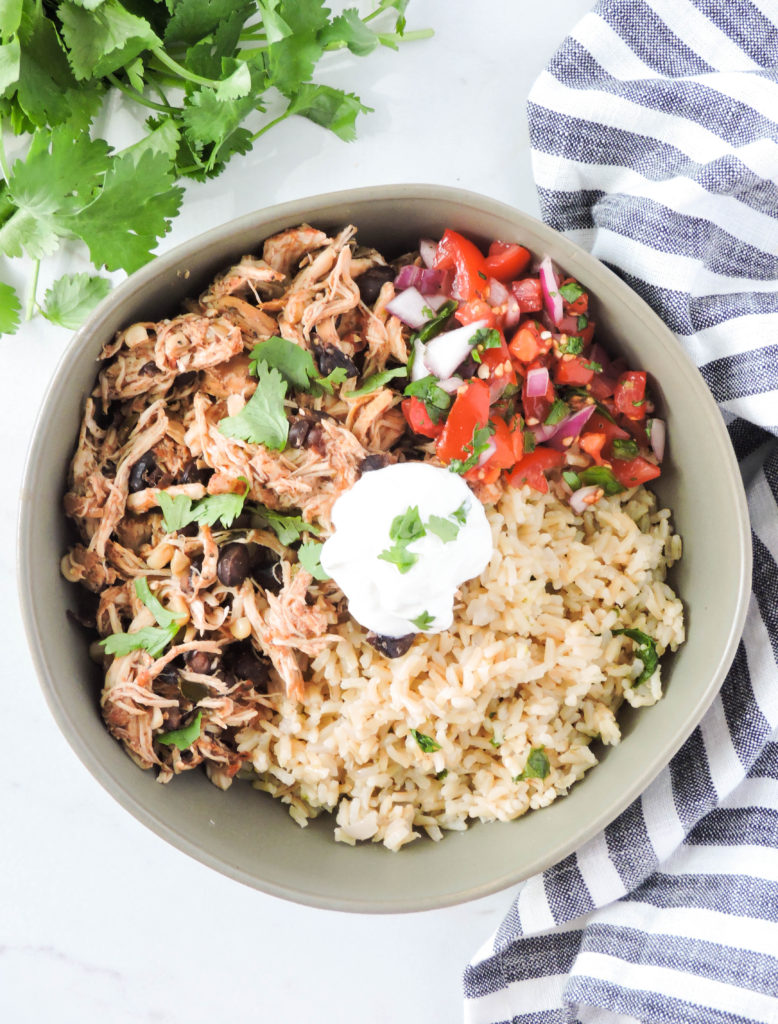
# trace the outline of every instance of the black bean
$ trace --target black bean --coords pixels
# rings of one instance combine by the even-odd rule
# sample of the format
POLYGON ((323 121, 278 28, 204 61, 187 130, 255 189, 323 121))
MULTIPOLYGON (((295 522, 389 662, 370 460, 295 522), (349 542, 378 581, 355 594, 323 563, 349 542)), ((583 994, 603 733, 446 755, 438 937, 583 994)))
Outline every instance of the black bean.
POLYGON ((366 457, 361 463, 359 467, 360 472, 364 473, 384 468, 389 465, 391 460, 384 454, 374 454, 366 457))
POLYGON ((390 637, 369 632, 366 636, 367 642, 387 658, 395 658, 400 657, 406 653, 410 648, 415 638, 416 634, 412 633, 399 637, 390 637))
POLYGON ((182 721, 183 715, 180 709, 176 708, 170 708, 164 713, 165 717, 164 727, 166 732, 174 731, 179 729, 182 721))
POLYGON ((238 586, 244 582, 249 571, 250 562, 249 553, 245 544, 234 542, 221 548, 217 565, 217 575, 220 581, 226 586, 238 586))
POLYGON ((199 467, 194 459, 190 459, 186 463, 183 468, 180 475, 180 482, 185 484, 190 483, 201 483, 206 485, 214 471, 208 467, 199 467))
POLYGON ((194 383, 198 376, 198 371, 189 371, 184 373, 177 375, 174 383, 176 387, 187 387, 194 383))
POLYGON ((154 361, 149 361, 140 368, 138 372, 139 375, 150 376, 154 375, 160 372, 159 369, 154 361))
POLYGON ((337 368, 344 368, 348 378, 358 377, 358 370, 355 364, 346 354, 336 347, 328 345, 320 345, 315 348, 314 353, 320 374, 325 377, 337 368))
POLYGON ((313 420, 306 417, 300 417, 291 424, 288 435, 288 443, 290 447, 297 448, 301 448, 305 446, 307 436, 313 425, 313 420))
POLYGON ((382 287, 388 281, 393 281, 396 275, 395 269, 390 266, 376 265, 367 270, 356 279, 362 300, 367 306, 372 306, 378 298, 382 287))
POLYGON ((265 688, 269 678, 269 667, 267 662, 261 658, 250 643, 241 643, 230 646, 227 651, 229 667, 237 680, 243 681, 248 680, 258 688, 265 688))
POLYGON ((129 491, 133 493, 144 489, 153 485, 155 471, 157 470, 156 460, 153 453, 150 449, 142 455, 133 466, 130 473, 129 482, 129 491))
POLYGON ((316 423, 311 428, 307 435, 305 447, 312 449, 320 455, 326 455, 326 446, 324 438, 324 432, 320 424, 316 423))
POLYGON ((186 651, 185 658, 186 665, 189 670, 198 674, 202 674, 206 675, 213 674, 218 665, 218 656, 204 651, 195 651, 186 651))
POLYGON ((260 546, 254 550, 251 562, 251 577, 264 589, 278 594, 283 584, 282 562, 276 552, 269 548, 260 546))
POLYGON ((199 527, 196 521, 188 524, 176 531, 179 534, 189 538, 197 536, 199 531, 199 527))

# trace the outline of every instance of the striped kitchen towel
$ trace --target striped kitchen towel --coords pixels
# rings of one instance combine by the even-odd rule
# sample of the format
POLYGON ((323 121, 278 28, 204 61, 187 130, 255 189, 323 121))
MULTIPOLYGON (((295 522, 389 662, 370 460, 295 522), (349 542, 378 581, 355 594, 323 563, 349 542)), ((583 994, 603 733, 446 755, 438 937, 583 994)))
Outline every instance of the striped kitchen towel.
POLYGON ((522 885, 504 922, 465 970, 465 1019, 472 1024, 635 1024, 731 1024, 778 1021, 778 247, 778 0, 603 0, 581 20, 531 90, 528 107, 534 169, 544 220, 585 247, 627 281, 663 318, 696 363, 720 406, 747 486, 754 552, 753 590, 744 635, 721 693, 687 743, 640 799, 580 851, 522 885))

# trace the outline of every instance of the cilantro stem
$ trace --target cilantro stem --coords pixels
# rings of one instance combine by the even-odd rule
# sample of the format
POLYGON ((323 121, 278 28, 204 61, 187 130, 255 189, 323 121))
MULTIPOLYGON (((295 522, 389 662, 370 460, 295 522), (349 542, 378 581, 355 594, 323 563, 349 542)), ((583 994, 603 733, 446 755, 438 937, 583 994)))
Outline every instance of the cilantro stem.
POLYGON ((11 178, 10 171, 7 161, 3 137, 5 124, 3 119, 2 127, 0 127, 0 167, 7 183, 9 183, 11 178))
POLYGON ((171 106, 159 104, 146 98, 135 90, 124 84, 113 74, 109 74, 104 76, 118 89, 132 101, 150 109, 173 115, 177 113, 171 106))
POLYGON ((190 71, 167 54, 165 50, 161 48, 155 48, 150 51, 157 59, 160 63, 171 71, 180 78, 193 83, 216 88, 222 84, 222 81, 207 78, 190 71))
POLYGON ((277 124, 286 119, 290 115, 288 110, 269 122, 251 136, 252 143, 254 141, 277 124))
POLYGON ((33 316, 35 312, 37 287, 41 260, 36 258, 33 265, 33 276, 30 291, 24 313, 25 320, 29 321, 33 316))

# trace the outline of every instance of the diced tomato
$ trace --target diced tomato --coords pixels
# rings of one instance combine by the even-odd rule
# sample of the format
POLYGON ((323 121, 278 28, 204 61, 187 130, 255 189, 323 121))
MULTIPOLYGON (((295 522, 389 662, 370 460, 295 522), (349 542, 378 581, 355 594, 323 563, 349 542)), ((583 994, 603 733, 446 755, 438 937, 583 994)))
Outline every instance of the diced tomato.
POLYGON ((619 377, 614 393, 615 409, 629 419, 636 420, 643 419, 646 414, 645 402, 646 376, 645 371, 630 371, 623 373, 619 377))
POLYGON ((466 449, 466 445, 471 446, 475 429, 485 427, 489 419, 490 394, 488 383, 475 377, 461 388, 451 408, 443 430, 438 439, 436 451, 442 462, 447 463, 455 459, 466 460, 472 453, 470 448, 466 449))
POLYGON ((485 320, 488 328, 498 328, 500 325, 499 318, 494 309, 484 299, 476 299, 469 302, 460 304, 454 314, 455 319, 459 321, 460 324, 465 325, 481 320, 485 320))
MULTIPOLYGON (((586 313, 588 309, 588 292, 582 291, 581 295, 572 302, 568 302, 562 294, 564 309, 568 315, 578 316, 586 313)), ((567 277, 561 283, 561 287, 571 284, 579 284, 573 277, 567 277)))
POLYGON ((502 418, 495 416, 490 421, 494 430, 490 441, 496 448, 482 466, 477 466, 465 473, 465 479, 473 481, 478 480, 487 483, 493 483, 497 478, 501 469, 510 469, 516 462, 512 435, 508 426, 502 418))
POLYGON ((580 355, 573 355, 569 357, 563 356, 556 364, 554 371, 554 377, 557 383, 561 385, 584 386, 588 384, 594 376, 594 371, 587 366, 588 360, 580 355))
POLYGON ((452 288, 452 295, 457 299, 465 302, 484 297, 488 275, 485 258, 475 244, 454 231, 446 230, 437 247, 433 262, 434 269, 455 269, 455 276, 452 288))
POLYGON ((487 273, 491 276, 504 283, 514 280, 524 271, 530 262, 531 254, 529 250, 517 244, 495 241, 491 243, 486 261, 487 273))
POLYGON ((586 318, 586 323, 584 327, 579 327, 579 317, 567 315, 562 317, 555 329, 570 336, 577 336, 582 338, 585 346, 588 346, 592 341, 594 333, 594 322, 586 318))
MULTIPOLYGON (((527 379, 525 378, 522 391, 522 402, 525 418, 531 425, 535 425, 532 421, 543 423, 547 417, 556 396, 554 387, 549 375, 549 382, 545 394, 537 397, 530 397, 527 393, 527 379)), ((541 355, 527 367, 527 376, 532 369, 545 366, 547 368, 551 361, 550 357, 541 355)))
POLYGON ((541 328, 535 321, 530 320, 523 324, 514 335, 508 347, 511 355, 523 363, 531 363, 541 352, 548 351, 548 345, 540 338, 541 328))
POLYGON ((518 302, 519 308, 522 312, 538 312, 543 309, 543 303, 542 288, 538 278, 526 278, 512 283, 511 290, 518 302))
POLYGON ((523 429, 524 424, 523 419, 520 415, 516 414, 512 418, 509 424, 509 430, 512 442, 514 457, 514 463, 520 461, 523 457, 525 453, 525 441, 523 429))
POLYGON ((602 373, 598 373, 591 381, 589 387, 589 392, 596 401, 603 403, 606 399, 610 399, 613 395, 617 382, 614 378, 607 376, 602 373))
POLYGON ((634 487, 660 476, 661 472, 660 468, 641 456, 637 456, 631 460, 613 459, 611 463, 613 475, 626 488, 634 487))
POLYGON ((551 469, 561 467, 564 460, 564 454, 553 449, 541 447, 537 447, 534 451, 524 456, 517 464, 507 478, 507 482, 512 486, 519 487, 528 484, 534 489, 542 493, 548 493, 548 483, 545 476, 545 472, 551 469))
POLYGON ((444 422, 434 423, 428 413, 424 402, 415 397, 410 397, 403 400, 401 404, 403 413, 412 431, 427 437, 436 438, 443 432, 444 422))
MULTIPOLYGON (((490 380, 500 385, 498 394, 501 394, 507 384, 513 385, 517 383, 516 373, 511 362, 509 349, 501 332, 500 334, 501 348, 486 349, 481 354, 482 364, 488 366, 490 370, 490 380)), ((492 401, 496 396, 494 387, 492 393, 492 401)))

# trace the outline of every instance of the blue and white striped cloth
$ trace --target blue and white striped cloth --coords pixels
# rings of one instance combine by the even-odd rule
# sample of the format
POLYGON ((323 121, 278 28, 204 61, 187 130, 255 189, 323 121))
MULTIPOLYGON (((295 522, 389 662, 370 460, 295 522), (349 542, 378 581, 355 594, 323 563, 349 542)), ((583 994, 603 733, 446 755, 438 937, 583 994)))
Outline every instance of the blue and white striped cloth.
POLYGON ((624 278, 665 320, 698 366, 719 404, 747 484, 754 550, 753 590, 745 632, 720 695, 681 751, 639 800, 579 852, 524 884, 504 921, 465 971, 465 1019, 472 1024, 687 1024, 778 1024, 778 279, 778 0, 603 0, 580 21, 531 90, 528 107, 535 176, 545 221, 583 245, 624 278))

